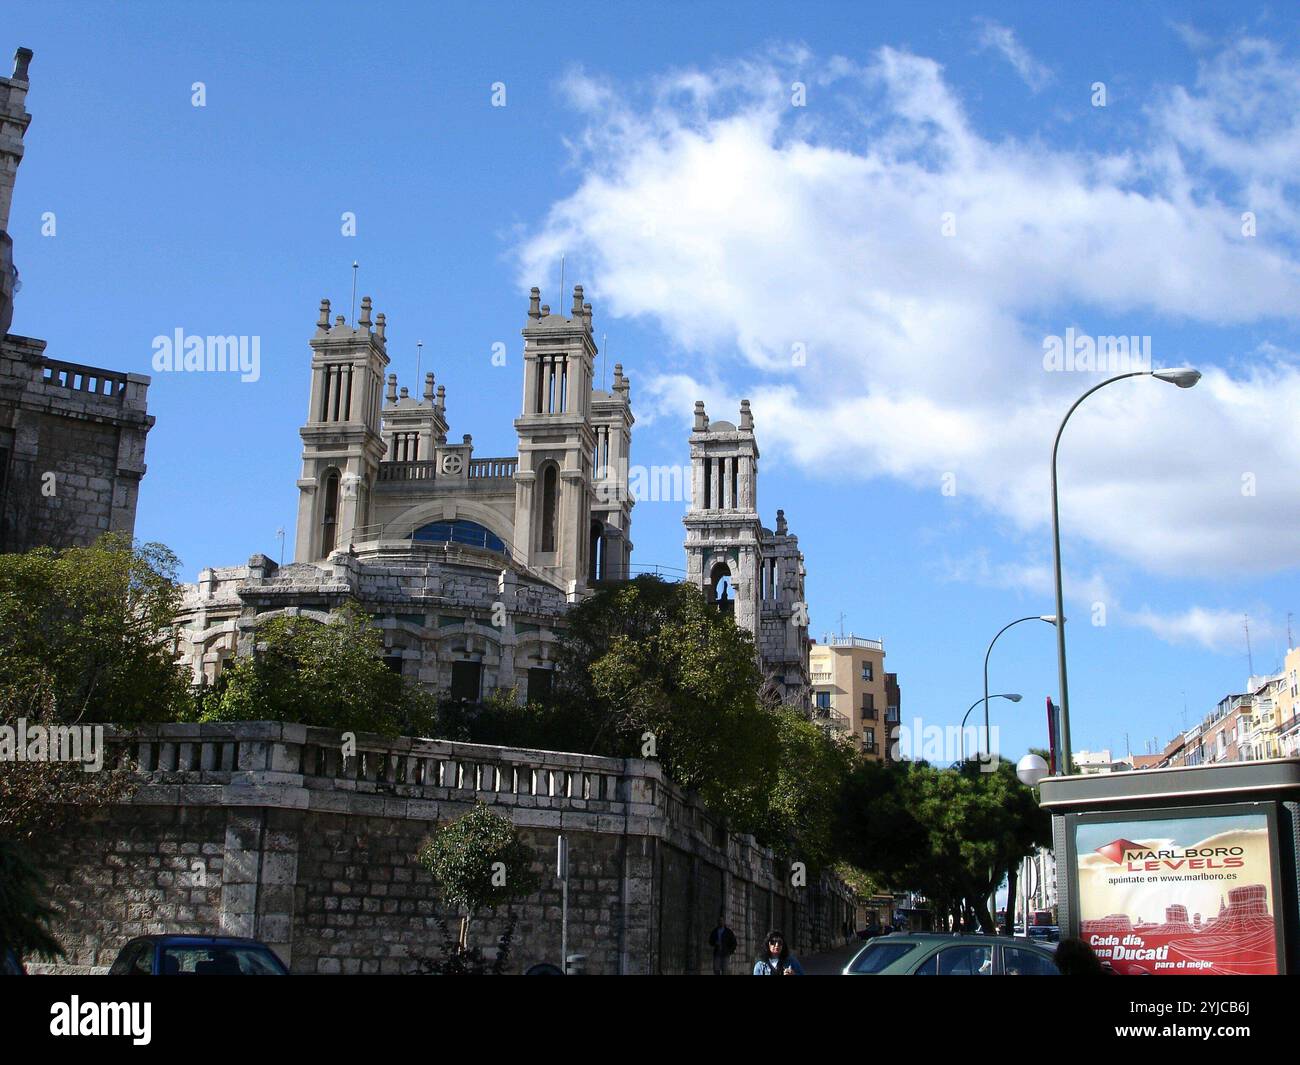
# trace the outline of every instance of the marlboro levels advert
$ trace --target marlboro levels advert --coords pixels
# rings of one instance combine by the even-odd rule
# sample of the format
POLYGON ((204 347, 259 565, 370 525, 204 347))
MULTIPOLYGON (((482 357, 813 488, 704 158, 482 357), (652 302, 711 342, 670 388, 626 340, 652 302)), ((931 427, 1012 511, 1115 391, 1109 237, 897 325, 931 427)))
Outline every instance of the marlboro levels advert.
POLYGON ((1267 820, 1262 813, 1080 824, 1076 828, 1081 936, 1118 974, 1189 975, 1256 975, 1277 973, 1276 924, 1267 820))

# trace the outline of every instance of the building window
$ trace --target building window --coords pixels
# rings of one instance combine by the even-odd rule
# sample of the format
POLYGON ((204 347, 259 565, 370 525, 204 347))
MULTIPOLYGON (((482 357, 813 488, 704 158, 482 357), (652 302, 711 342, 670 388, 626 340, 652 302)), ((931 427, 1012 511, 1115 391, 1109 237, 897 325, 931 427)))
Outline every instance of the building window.
POLYGON ((478 703, 480 696, 482 667, 480 662, 457 661, 452 663, 452 677, 450 694, 452 699, 478 703))
POLYGON ((876 736, 874 727, 870 727, 863 730, 863 742, 864 750, 870 753, 874 753, 876 748, 876 736))
POLYGON ((544 552, 554 552, 556 548, 557 488, 557 467, 552 463, 547 466, 543 474, 542 482, 542 521, 540 550, 544 552))
POLYGON ((831 693, 828 691, 816 691, 815 696, 817 709, 829 709, 831 706, 831 693))
POLYGON ((874 680, 873 665, 870 660, 864 660, 861 667, 862 671, 862 680, 870 682, 874 680))
POLYGON ((324 498, 322 522, 321 557, 327 557, 334 549, 336 542, 336 534, 338 505, 339 473, 337 469, 331 468, 326 474, 324 485, 324 498))
POLYGON ((734 614, 734 604, 732 578, 729 567, 724 563, 717 563, 713 568, 710 575, 710 596, 712 601, 722 613, 729 615, 734 614))
POLYGON ((862 700, 862 715, 865 720, 875 720, 876 716, 876 710, 874 706, 874 695, 871 693, 863 693, 862 700))
POLYGON ((530 702, 545 702, 551 696, 554 673, 552 669, 535 667, 528 670, 527 691, 527 697, 530 702))
POLYGON ((454 543, 483 548, 487 550, 503 554, 508 554, 504 541, 485 527, 477 523, 464 519, 453 519, 428 523, 415 530, 410 538, 415 542, 454 543))

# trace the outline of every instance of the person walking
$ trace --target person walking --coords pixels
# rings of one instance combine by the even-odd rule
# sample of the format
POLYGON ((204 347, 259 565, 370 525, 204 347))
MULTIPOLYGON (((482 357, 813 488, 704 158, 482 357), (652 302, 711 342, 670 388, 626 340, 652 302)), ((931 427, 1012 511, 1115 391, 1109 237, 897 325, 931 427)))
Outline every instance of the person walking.
POLYGON ((737 947, 737 941, 733 931, 726 924, 724 913, 720 913, 717 926, 711 931, 708 942, 713 951, 713 970, 715 975, 727 975, 730 957, 734 954, 737 947))
POLYGON ((752 975, 804 975, 804 971, 796 958, 789 950, 782 932, 778 930, 772 930, 766 938, 765 950, 756 961, 752 975))

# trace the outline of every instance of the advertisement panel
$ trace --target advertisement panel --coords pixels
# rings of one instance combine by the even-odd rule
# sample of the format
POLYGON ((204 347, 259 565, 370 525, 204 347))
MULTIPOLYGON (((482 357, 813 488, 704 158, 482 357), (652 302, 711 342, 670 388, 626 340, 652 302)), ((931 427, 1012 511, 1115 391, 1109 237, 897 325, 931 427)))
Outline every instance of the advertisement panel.
POLYGON ((1120 974, 1231 975, 1278 973, 1278 928, 1269 819, 1264 812, 1190 813, 1186 816, 1105 820, 1083 819, 1075 823, 1076 871, 1081 938, 1120 974))

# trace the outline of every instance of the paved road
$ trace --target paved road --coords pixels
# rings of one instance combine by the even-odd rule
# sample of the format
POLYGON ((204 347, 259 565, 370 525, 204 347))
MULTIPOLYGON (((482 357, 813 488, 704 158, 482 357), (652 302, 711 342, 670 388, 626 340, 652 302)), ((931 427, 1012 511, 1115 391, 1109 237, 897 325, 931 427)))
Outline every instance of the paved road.
POLYGON ((851 958, 863 945, 863 941, 855 941, 846 946, 821 953, 800 958, 800 962, 807 975, 838 975, 851 958))

